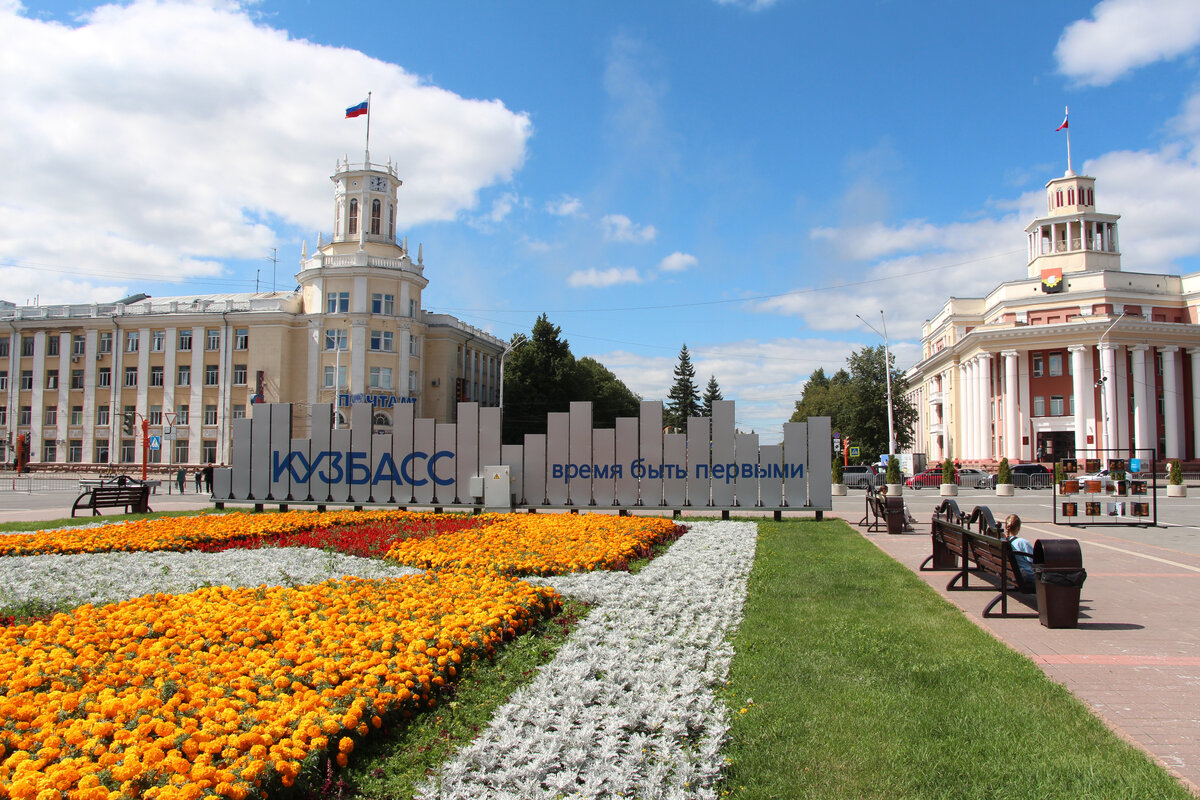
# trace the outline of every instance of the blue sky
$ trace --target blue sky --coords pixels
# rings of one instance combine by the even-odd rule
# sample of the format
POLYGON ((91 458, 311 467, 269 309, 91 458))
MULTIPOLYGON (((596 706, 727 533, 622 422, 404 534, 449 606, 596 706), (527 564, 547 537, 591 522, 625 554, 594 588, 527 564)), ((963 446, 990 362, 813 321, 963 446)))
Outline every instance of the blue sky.
POLYGON ((1200 5, 1191 0, 1117 0, 1049 3, 801 2, 369 3, 365 2, 27 3, 0 0, 1 92, 0 297, 16 302, 106 302, 134 292, 171 296, 270 289, 276 249, 275 286, 290 290, 302 247, 331 228, 331 174, 337 157, 361 160, 366 120, 344 120, 344 109, 372 95, 371 157, 396 161, 402 179, 399 226, 412 247, 422 242, 429 284, 423 304, 507 338, 547 312, 578 356, 596 356, 645 399, 664 399, 681 343, 691 349, 701 385, 714 374, 728 399, 738 400, 738 424, 773 442, 813 368, 838 369, 852 350, 880 341, 855 315, 877 324, 882 310, 900 368, 919 356, 920 325, 951 296, 977 296, 1025 273, 1024 226, 1042 209, 1041 187, 1066 169, 1066 138, 1055 130, 1070 105, 1074 168, 1096 177, 1098 209, 1120 214, 1125 270, 1180 272, 1200 270, 1200 69, 1200 5))

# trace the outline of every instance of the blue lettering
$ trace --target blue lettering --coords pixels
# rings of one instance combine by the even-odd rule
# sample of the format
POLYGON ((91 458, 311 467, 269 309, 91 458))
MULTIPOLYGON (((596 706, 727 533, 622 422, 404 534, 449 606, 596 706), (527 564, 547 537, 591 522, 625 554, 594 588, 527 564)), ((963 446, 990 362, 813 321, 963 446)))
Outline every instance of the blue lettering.
POLYGON ((710 479, 710 468, 708 464, 697 464, 695 470, 697 479, 706 480, 710 479))
POLYGON ((564 477, 564 465, 560 464, 553 464, 551 467, 551 478, 555 480, 562 480, 564 477))
POLYGON ((372 485, 385 481, 389 481, 397 484, 402 483, 401 477, 397 470, 394 460, 389 452, 384 452, 376 469, 374 477, 372 479, 372 485))
POLYGON ((592 477, 598 480, 605 480, 611 478, 612 476, 611 472, 612 468, 610 465, 592 465, 592 477))
POLYGON ((785 469, 787 472, 787 478, 804 478, 804 463, 799 464, 785 465, 785 469))
POLYGON ((631 465, 631 477, 638 479, 644 478, 646 474, 646 470, 644 464, 644 459, 636 459, 631 465))
POLYGON ((317 474, 321 479, 331 484, 341 483, 345 478, 344 472, 341 465, 342 453, 338 452, 329 451, 321 453, 319 457, 326 457, 329 462, 329 469, 333 471, 332 475, 327 474, 324 470, 317 474))
POLYGON ((347 470, 350 484, 355 485, 368 483, 371 478, 370 469, 366 462, 368 454, 363 451, 352 451, 347 454, 347 470))
POLYGON ((437 451, 429 460, 428 465, 430 477, 434 480, 435 484, 443 486, 454 484, 454 478, 444 479, 437 476, 436 467, 438 461, 445 458, 454 458, 454 453, 450 451, 437 451))
POLYGON ((413 461, 418 458, 424 460, 428 459, 428 455, 420 451, 415 451, 404 458, 401 463, 400 468, 401 474, 404 481, 414 486, 423 486, 429 482, 425 478, 415 479, 409 469, 413 461))

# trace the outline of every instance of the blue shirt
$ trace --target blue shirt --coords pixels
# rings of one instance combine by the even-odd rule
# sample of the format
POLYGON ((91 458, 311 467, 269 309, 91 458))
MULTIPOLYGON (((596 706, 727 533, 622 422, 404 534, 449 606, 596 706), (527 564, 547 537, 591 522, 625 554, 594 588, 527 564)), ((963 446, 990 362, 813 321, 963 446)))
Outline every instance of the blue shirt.
POLYGON ((1032 543, 1025 539, 1018 536, 1008 540, 1011 548, 1017 555, 1016 559, 1023 577, 1025 581, 1032 582, 1034 578, 1032 563, 1033 552, 1034 548, 1032 543))

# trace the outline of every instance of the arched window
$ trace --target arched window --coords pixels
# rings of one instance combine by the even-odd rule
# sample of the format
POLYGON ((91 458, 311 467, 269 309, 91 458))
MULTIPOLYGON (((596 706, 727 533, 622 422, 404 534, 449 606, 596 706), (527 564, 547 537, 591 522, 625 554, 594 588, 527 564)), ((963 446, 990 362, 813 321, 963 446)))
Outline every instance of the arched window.
POLYGON ((1074 189, 1068 189, 1067 202, 1068 205, 1075 205, 1075 193, 1074 189))
MULTIPOLYGON (((1057 190, 1056 195, 1056 206, 1060 208, 1063 204, 1063 193, 1061 190, 1057 190)), ((354 208, 352 204, 352 214, 354 208)))
POLYGON ((376 411, 373 416, 373 425, 379 427, 391 427, 391 421, 387 414, 381 411, 376 411))
POLYGON ((395 236, 395 209, 393 204, 389 202, 389 232, 388 234, 389 240, 394 240, 395 236))
POLYGON ((378 199, 372 199, 370 231, 371 235, 379 235, 381 227, 381 201, 378 199))
POLYGON ((358 202, 357 198, 352 198, 350 201, 349 210, 348 233, 350 236, 358 233, 358 202))

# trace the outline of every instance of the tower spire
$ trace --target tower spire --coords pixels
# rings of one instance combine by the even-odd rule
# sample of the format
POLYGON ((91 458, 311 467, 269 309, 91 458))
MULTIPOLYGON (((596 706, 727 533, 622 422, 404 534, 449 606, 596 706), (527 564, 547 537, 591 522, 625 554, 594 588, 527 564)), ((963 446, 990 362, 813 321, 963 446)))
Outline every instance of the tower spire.
POLYGON ((1063 123, 1055 131, 1066 130, 1067 158, 1068 162, 1065 177, 1072 177, 1074 174, 1072 167, 1070 139, 1069 122, 1069 107, 1065 106, 1063 123))

